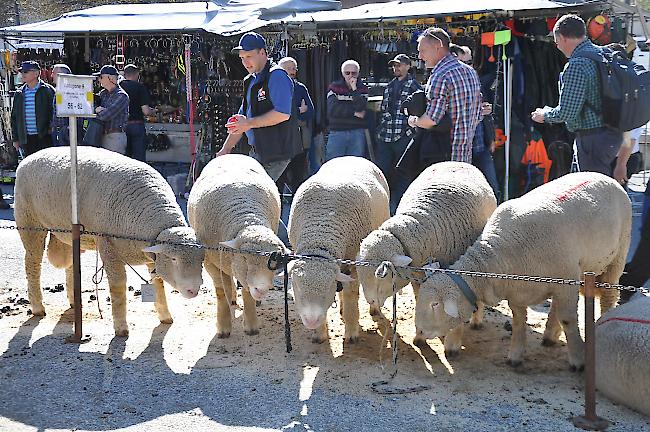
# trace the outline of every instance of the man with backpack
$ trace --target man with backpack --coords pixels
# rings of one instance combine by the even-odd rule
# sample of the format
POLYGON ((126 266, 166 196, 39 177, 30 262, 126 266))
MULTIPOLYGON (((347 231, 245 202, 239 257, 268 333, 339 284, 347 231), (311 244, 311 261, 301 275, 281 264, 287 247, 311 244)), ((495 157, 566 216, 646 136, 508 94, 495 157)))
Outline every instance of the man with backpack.
POLYGON ((576 134, 574 150, 577 154, 578 170, 599 172, 611 176, 613 162, 621 145, 623 136, 621 130, 606 126, 603 115, 606 108, 601 93, 601 78, 599 74, 599 66, 593 58, 602 58, 602 49, 591 42, 586 36, 585 22, 579 16, 570 14, 561 17, 554 26, 553 34, 557 47, 569 59, 560 77, 560 94, 558 106, 553 108, 548 107, 538 108, 531 114, 532 120, 541 123, 566 123, 567 129, 576 134))

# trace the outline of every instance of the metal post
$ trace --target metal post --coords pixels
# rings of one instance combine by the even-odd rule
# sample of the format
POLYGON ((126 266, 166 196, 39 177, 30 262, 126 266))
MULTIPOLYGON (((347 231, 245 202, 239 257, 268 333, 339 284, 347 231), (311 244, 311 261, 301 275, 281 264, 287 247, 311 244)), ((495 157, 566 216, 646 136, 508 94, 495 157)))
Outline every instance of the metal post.
POLYGON ((69 118, 70 147, 71 161, 70 171, 71 197, 72 246, 73 256, 74 312, 74 335, 66 338, 66 342, 71 343, 84 343, 91 339, 88 337, 84 338, 82 330, 82 310, 81 287, 80 250, 80 235, 81 227, 79 220, 77 189, 77 118, 73 116, 69 118))
POLYGON ((573 417, 573 423, 576 427, 586 430, 604 431, 609 425, 608 421, 596 415, 595 374, 595 328, 594 305, 595 283, 595 273, 591 272, 584 272, 585 321, 585 415, 573 417))

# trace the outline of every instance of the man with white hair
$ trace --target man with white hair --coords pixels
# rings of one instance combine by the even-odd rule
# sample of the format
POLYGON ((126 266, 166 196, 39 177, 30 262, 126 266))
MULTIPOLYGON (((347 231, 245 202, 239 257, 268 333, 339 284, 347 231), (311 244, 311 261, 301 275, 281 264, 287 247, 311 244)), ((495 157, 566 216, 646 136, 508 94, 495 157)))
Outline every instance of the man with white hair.
POLYGON ((365 134, 366 124, 366 110, 368 89, 359 79, 360 65, 354 60, 346 60, 341 66, 342 79, 332 82, 328 88, 327 101, 327 112, 329 124, 329 135, 327 143, 325 157, 327 161, 339 156, 364 156, 366 148, 366 138, 365 134))

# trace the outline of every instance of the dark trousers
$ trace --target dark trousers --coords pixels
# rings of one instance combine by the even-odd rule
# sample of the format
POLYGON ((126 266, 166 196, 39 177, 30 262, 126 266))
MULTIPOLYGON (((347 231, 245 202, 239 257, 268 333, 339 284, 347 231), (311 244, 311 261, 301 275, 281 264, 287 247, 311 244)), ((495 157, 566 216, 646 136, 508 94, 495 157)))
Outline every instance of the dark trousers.
MULTIPOLYGON (((646 188, 643 218, 641 229, 641 235, 640 240, 631 261, 626 264, 624 272, 620 279, 620 284, 640 287, 644 285, 650 277, 650 214, 647 210, 650 205, 650 188, 646 188)), ((629 298, 631 293, 626 291, 621 291, 621 299, 624 301, 629 298)))
POLYGON ((277 184, 281 194, 283 193, 283 188, 285 184, 289 187, 292 196, 295 195, 296 190, 306 178, 307 170, 307 151, 303 151, 303 152, 293 157, 289 164, 276 183, 277 184))
POLYGON ((127 146, 126 155, 131 157, 134 159, 144 162, 146 161, 146 145, 145 141, 146 133, 144 123, 128 123, 125 128, 125 132, 127 137, 127 146))
POLYGON ((413 136, 405 136, 394 142, 389 142, 379 141, 375 149, 375 157, 377 166, 381 169, 389 185, 390 191, 390 214, 394 215, 401 199, 404 193, 410 184, 410 180, 399 172, 395 167, 413 136))
POLYGON ((623 138, 622 133, 608 128, 603 127, 586 131, 576 131, 576 136, 575 141, 577 152, 577 158, 579 171, 587 171, 598 172, 610 176, 612 175, 612 164, 620 148, 623 138))
POLYGON ((52 138, 51 133, 43 137, 39 137, 38 135, 27 135, 27 143, 21 146, 25 157, 30 155, 42 149, 52 147, 52 138))

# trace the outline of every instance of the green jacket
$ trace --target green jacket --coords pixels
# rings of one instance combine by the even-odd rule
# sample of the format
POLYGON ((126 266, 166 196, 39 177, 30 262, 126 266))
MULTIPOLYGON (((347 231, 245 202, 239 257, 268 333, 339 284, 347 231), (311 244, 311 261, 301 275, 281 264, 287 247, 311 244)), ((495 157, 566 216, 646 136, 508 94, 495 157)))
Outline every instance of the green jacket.
MULTIPOLYGON (((35 110, 38 135, 42 138, 50 134, 50 127, 53 114, 55 89, 50 85, 41 80, 40 86, 35 95, 35 110)), ((14 95, 13 105, 11 115, 11 125, 13 140, 19 142, 21 146, 27 144, 27 133, 25 117, 24 98, 23 90, 26 84, 17 89, 14 95)))

